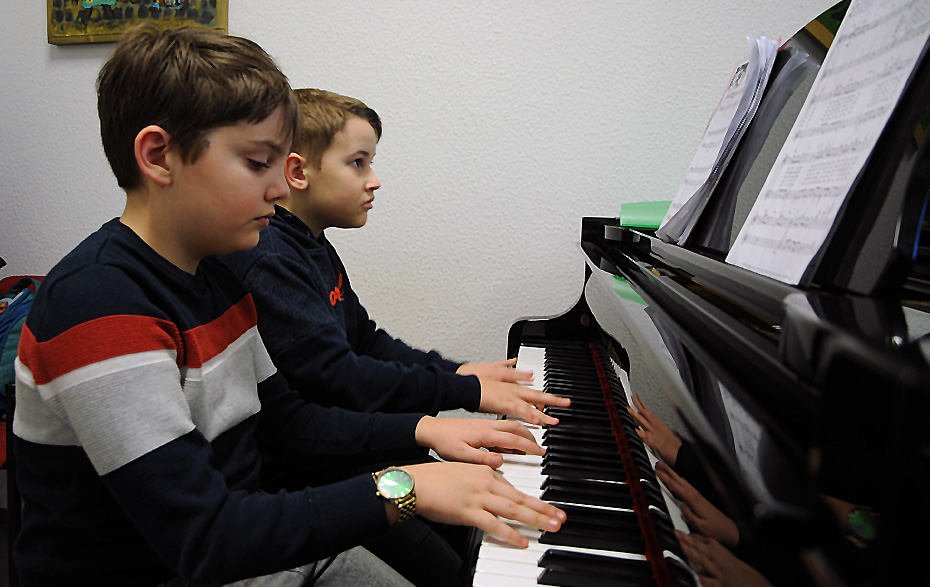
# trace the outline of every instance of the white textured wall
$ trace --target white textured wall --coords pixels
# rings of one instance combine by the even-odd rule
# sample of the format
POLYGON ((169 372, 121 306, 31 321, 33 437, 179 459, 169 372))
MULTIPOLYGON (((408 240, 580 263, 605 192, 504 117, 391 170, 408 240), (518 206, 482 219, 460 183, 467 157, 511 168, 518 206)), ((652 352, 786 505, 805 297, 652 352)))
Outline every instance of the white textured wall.
MULTIPOLYGON (((385 128, 375 165, 383 183, 367 226, 360 230, 328 232, 348 265, 354 283, 371 314, 394 335, 460 359, 487 360, 503 357, 508 326, 518 317, 560 313, 580 296, 583 265, 577 246, 581 216, 616 216, 623 202, 672 198, 734 65, 747 54, 746 35, 786 38, 834 2, 821 0, 620 2, 603 0, 514 2, 482 0, 439 2, 389 0, 359 3, 269 0, 229 0, 229 32, 255 39, 274 56, 295 87, 315 86, 358 97, 380 112, 385 128)), ((123 195, 112 178, 100 147, 93 80, 113 45, 53 46, 46 43, 45 1, 4 1, 0 40, 0 254, 9 264, 0 274, 43 273, 93 229, 122 211, 123 195)))

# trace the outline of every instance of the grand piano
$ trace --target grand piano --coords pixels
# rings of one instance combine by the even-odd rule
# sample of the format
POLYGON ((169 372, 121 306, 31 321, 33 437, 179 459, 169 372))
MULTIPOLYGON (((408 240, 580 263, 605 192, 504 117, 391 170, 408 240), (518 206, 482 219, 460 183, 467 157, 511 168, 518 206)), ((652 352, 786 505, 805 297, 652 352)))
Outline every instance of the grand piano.
MULTIPOLYGON (((655 477, 656 456, 640 441, 626 406, 636 393, 691 447, 703 476, 694 482, 738 527, 741 539, 735 553, 774 585, 898 585, 924 575, 920 559, 930 546, 930 276, 930 243, 925 213, 930 192, 930 141, 923 132, 930 103, 930 46, 928 42, 872 152, 853 185, 827 239, 799 285, 790 285, 725 262, 732 239, 719 239, 721 217, 735 234, 770 164, 754 151, 755 165, 729 168, 718 185, 734 188, 741 205, 707 210, 684 245, 667 243, 649 229, 624 226, 620 218, 583 218, 579 246, 586 269, 582 297, 560 316, 519 320, 510 329, 507 347, 520 366, 536 369, 541 387, 574 398, 570 409, 549 409, 562 420, 557 426, 534 431, 549 451, 545 458, 510 456, 501 471, 514 484, 566 509, 569 520, 559 533, 524 532, 532 538, 529 551, 519 551, 478 536, 465 574, 474 585, 697 585, 700 571, 683 553, 672 529, 687 529, 676 501, 655 477)), ((817 57, 816 44, 801 31, 792 41, 817 57)), ((798 110, 789 103, 783 110, 790 123, 798 110)), ((784 139, 773 125, 771 141, 784 139)))

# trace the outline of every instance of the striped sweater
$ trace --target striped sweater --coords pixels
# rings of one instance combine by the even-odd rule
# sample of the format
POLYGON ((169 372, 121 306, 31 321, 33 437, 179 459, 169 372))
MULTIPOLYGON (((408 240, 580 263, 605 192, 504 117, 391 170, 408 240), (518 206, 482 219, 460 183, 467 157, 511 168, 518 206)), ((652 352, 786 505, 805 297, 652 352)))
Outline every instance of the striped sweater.
POLYGON ((17 360, 17 404, 13 427, 23 510, 23 527, 13 547, 24 585, 105 584, 154 585, 175 575, 204 584, 219 584, 291 568, 347 548, 387 529, 387 519, 369 474, 320 488, 270 495, 259 493, 260 453, 299 455, 308 466, 337 456, 350 462, 374 452, 414 449, 414 431, 421 414, 362 414, 305 404, 277 373, 258 335, 253 300, 235 278, 211 258, 202 261, 196 275, 187 274, 163 259, 116 219, 86 239, 48 274, 26 322, 17 360))

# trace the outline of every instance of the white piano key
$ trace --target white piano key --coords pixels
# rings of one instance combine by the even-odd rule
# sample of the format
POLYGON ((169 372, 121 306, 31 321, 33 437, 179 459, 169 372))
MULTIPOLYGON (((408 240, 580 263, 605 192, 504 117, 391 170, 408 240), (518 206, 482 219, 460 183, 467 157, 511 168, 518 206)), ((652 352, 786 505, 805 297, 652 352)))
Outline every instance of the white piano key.
POLYGON ((538 347, 521 346, 518 353, 516 368, 522 370, 533 371, 533 381, 526 384, 537 389, 541 389, 544 383, 544 379, 545 349, 538 347))
POLYGON ((523 549, 514 547, 491 536, 485 535, 479 560, 485 558, 502 562, 509 561, 519 565, 536 565, 540 557, 548 550, 555 549, 573 552, 597 555, 620 559, 641 561, 646 560, 644 555, 637 553, 629 553, 579 547, 542 544, 538 541, 542 531, 520 524, 509 524, 530 540, 527 547, 523 549))

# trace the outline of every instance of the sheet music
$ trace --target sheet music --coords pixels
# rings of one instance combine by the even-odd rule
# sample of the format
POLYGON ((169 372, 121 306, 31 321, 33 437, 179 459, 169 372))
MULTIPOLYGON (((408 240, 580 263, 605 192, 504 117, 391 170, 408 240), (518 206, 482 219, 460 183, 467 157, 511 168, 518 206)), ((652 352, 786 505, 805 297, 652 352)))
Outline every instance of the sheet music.
POLYGON ((930 34, 930 4, 925 0, 853 0, 803 107, 747 219, 727 257, 727 262, 796 286, 825 241, 848 192, 876 143, 896 104, 930 34))
POLYGON ((755 113, 772 69, 778 45, 762 36, 760 39, 749 38, 750 58, 735 69, 722 98, 709 123, 698 149, 671 205, 656 235, 669 242, 683 243, 687 239, 742 135, 755 113))
MULTIPOLYGON (((711 207, 705 214, 713 212, 707 219, 707 230, 701 241, 692 241, 692 244, 702 245, 714 250, 728 251, 742 222, 734 225, 738 209, 742 209, 739 196, 744 181, 769 141, 773 140, 779 144, 786 138, 791 125, 787 125, 782 136, 779 131, 772 132, 786 105, 794 101, 802 84, 806 84, 808 91, 820 66, 819 62, 811 60, 809 54, 792 47, 779 50, 765 93, 751 124, 740 141, 739 153, 727 166, 728 179, 716 187, 713 196, 716 202, 707 204, 711 207)), ((796 117, 803 103, 803 99, 797 102, 796 117)), ((777 150, 772 150, 772 157, 777 156, 777 150)))

